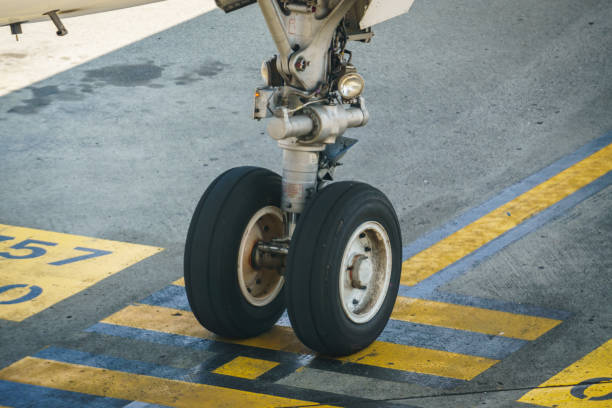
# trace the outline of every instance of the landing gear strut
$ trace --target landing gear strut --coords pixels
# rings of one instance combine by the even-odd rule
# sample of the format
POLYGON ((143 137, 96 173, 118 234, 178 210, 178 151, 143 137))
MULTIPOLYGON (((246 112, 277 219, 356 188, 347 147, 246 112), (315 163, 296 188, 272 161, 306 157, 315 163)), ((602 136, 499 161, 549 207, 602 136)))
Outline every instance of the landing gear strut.
MULTIPOLYGON (((270 118, 267 131, 283 151, 283 177, 264 169, 248 167, 232 169, 218 177, 205 192, 195 211, 188 234, 185 253, 185 281, 189 302, 196 317, 203 326, 219 335, 238 338, 255 336, 266 331, 275 323, 286 307, 294 330, 300 340, 315 351, 331 355, 346 355, 363 349, 376 339, 388 321, 398 291, 401 269, 401 234, 395 210, 381 191, 362 183, 350 182, 330 183, 339 160, 356 141, 343 136, 346 129, 365 125, 369 118, 362 93, 365 82, 351 63, 352 53, 345 48, 349 40, 370 41, 371 29, 360 29, 358 23, 365 10, 366 0, 257 0, 280 54, 262 65, 262 75, 268 86, 256 89, 254 115, 256 119, 270 118)), ((217 4, 229 11, 251 2, 247 0, 218 0, 217 4)))

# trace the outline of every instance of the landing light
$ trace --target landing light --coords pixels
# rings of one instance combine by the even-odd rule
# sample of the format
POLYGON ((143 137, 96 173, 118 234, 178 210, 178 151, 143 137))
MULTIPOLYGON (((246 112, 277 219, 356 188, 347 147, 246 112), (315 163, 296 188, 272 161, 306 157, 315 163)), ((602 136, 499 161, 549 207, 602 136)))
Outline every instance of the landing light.
POLYGON ((343 98, 349 100, 357 98, 363 91, 365 83, 363 77, 357 73, 349 73, 344 75, 339 79, 338 84, 338 90, 343 98))

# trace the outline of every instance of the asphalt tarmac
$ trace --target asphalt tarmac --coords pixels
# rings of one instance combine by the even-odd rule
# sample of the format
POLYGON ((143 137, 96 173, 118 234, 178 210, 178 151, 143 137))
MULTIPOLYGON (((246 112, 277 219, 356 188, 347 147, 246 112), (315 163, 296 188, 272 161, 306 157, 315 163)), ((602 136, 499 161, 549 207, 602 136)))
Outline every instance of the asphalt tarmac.
POLYGON ((204 189, 219 174, 234 166, 255 165, 280 171, 280 151, 265 133, 265 123, 251 120, 253 87, 260 85, 259 64, 275 52, 256 5, 228 15, 215 10, 0 98, 0 406, 191 406, 211 395, 210 406, 332 406, 495 407, 612 407, 612 147, 612 4, 608 1, 417 1, 410 13, 377 26, 372 44, 351 44, 355 65, 366 80, 365 95, 372 119, 366 127, 346 132, 359 140, 337 172, 338 180, 356 179, 369 183, 387 193, 400 219, 404 244, 403 285, 393 319, 372 350, 341 361, 318 356, 300 348, 283 322, 267 337, 243 345, 209 336, 191 318, 181 285, 183 248, 191 215, 204 189))

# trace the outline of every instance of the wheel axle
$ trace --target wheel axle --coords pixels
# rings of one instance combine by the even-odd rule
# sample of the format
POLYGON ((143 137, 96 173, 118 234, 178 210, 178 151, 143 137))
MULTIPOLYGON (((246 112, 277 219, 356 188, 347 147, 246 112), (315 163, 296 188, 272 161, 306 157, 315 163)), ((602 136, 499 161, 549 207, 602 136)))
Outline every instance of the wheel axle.
POLYGON ((283 274, 286 262, 286 257, 289 252, 289 245, 288 241, 280 242, 266 242, 260 241, 254 246, 251 258, 252 266, 257 270, 264 268, 272 269, 276 269, 279 274, 283 274))

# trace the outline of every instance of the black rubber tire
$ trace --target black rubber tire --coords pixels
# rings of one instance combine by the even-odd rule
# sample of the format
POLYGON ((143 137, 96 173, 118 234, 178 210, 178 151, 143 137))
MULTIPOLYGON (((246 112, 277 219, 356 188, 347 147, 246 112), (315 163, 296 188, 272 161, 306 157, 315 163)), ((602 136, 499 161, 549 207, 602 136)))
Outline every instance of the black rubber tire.
POLYGON ((288 312, 294 330, 299 339, 310 348, 323 354, 336 356, 352 354, 370 345, 381 333, 388 321, 397 296, 401 272, 401 233, 396 214, 390 202, 382 192, 367 184, 355 182, 336 182, 318 192, 305 209, 294 232, 287 262, 287 270, 285 278, 285 293, 288 312), (391 243, 392 259, 391 277, 386 297, 376 315, 366 323, 356 324, 348 318, 342 308, 339 291, 339 274, 345 247, 353 232, 365 221, 376 221, 384 227, 391 243))
POLYGON ((237 271, 238 253, 242 236, 249 221, 256 212, 266 206, 280 207, 281 193, 281 179, 279 175, 263 168, 251 167, 239 167, 227 171, 212 182, 199 201, 190 224, 186 242, 184 260, 184 273, 186 290, 189 303, 196 318, 207 329, 219 335, 234 338, 246 338, 256 336, 270 329, 278 319, 285 309, 284 288, 270 304, 259 307, 252 305, 244 298, 239 287, 237 271))

